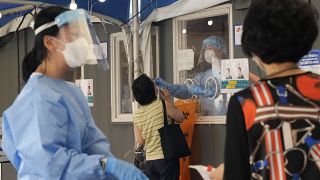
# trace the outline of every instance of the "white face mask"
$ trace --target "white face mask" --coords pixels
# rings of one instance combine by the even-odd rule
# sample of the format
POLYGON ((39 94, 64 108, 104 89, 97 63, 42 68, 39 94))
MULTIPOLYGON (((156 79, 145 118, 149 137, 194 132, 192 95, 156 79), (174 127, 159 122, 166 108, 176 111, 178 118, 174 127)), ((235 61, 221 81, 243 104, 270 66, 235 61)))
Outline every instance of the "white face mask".
POLYGON ((215 57, 215 52, 211 50, 206 50, 205 49, 204 56, 205 61, 211 64, 212 64, 212 58, 215 57))
POLYGON ((80 66, 85 64, 86 63, 88 54, 90 49, 90 45, 89 44, 85 38, 82 37, 68 43, 65 43, 55 38, 58 42, 62 43, 65 47, 65 49, 61 51, 60 49, 60 51, 64 56, 66 62, 69 67, 72 68, 80 67, 80 66))

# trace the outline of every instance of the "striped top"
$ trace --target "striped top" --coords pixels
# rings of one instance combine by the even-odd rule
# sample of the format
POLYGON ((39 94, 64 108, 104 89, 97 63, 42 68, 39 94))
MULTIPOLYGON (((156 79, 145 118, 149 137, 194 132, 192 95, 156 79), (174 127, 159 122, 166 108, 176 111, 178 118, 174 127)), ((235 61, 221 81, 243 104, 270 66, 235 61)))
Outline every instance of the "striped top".
POLYGON ((161 100, 156 100, 149 104, 144 106, 140 106, 134 115, 133 121, 140 131, 142 135, 143 139, 145 139, 146 155, 146 160, 152 160, 163 159, 164 157, 163 152, 161 147, 161 143, 160 136, 158 130, 164 126, 163 119, 164 119, 162 103, 161 100))

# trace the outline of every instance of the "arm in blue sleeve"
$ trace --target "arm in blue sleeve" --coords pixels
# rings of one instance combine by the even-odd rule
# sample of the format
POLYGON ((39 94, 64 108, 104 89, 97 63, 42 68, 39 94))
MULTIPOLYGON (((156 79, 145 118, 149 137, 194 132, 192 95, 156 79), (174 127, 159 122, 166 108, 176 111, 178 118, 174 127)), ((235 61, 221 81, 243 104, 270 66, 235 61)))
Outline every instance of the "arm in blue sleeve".
POLYGON ((111 152, 111 148, 109 140, 106 137, 96 125, 91 115, 90 113, 89 118, 90 116, 87 128, 84 136, 83 151, 88 154, 90 155, 93 154, 102 154, 107 156, 108 158, 109 156, 113 157, 113 155, 111 152))
POLYGON ((184 84, 174 84, 168 83, 163 80, 160 78, 155 78, 155 82, 158 87, 161 88, 167 89, 170 93, 173 96, 180 99, 189 99, 194 95, 202 95, 205 97, 211 97, 214 92, 212 92, 201 87, 197 85, 188 86, 184 84))
POLYGON ((71 133, 70 128, 77 128, 78 124, 74 124, 70 123, 69 115, 64 105, 63 105, 57 101, 59 100, 43 99, 34 102, 35 114, 28 126, 32 127, 31 131, 26 128, 27 137, 21 140, 24 140, 18 146, 19 156, 26 162, 22 162, 21 173, 19 169, 19 175, 28 174, 38 177, 41 179, 52 179, 71 180, 75 179, 80 180, 97 179, 106 179, 105 173, 99 161, 104 158, 106 155, 94 154, 89 155, 70 148, 68 143, 72 143, 77 144, 81 139, 81 133, 76 133, 72 135, 73 139, 68 139, 68 133, 71 133))
POLYGON ((10 130, 9 127, 5 113, 4 113, 3 117, 2 128, 2 148, 6 155, 6 156, 10 162, 11 162, 15 169, 19 169, 18 168, 20 165, 21 160, 19 157, 15 156, 16 148, 14 145, 14 143, 12 135, 10 130))

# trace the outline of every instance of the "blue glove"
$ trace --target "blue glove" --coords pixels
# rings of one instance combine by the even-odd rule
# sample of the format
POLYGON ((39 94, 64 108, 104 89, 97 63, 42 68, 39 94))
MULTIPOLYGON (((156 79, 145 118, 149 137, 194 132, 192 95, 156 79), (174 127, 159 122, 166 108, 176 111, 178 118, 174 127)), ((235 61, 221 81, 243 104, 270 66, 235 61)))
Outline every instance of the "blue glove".
POLYGON ((168 83, 162 79, 158 77, 157 76, 154 80, 156 85, 160 88, 163 89, 167 89, 168 83))
POLYGON ((188 89, 190 94, 193 95, 197 95, 197 96, 201 95, 207 98, 210 98, 214 96, 215 94, 215 92, 213 90, 209 89, 205 89, 199 86, 193 85, 194 86, 189 86, 188 89))
POLYGON ((105 174, 106 172, 107 177, 114 179, 120 180, 124 180, 128 179, 133 180, 148 180, 148 179, 141 171, 131 164, 127 163, 127 162, 117 159, 113 157, 108 157, 106 163, 105 174))

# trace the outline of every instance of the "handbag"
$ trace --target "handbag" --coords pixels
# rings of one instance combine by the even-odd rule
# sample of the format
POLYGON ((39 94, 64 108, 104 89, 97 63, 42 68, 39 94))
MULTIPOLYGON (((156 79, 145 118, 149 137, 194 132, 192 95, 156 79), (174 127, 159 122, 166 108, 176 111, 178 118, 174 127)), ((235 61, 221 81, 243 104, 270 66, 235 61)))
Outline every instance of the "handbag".
POLYGON ((174 159, 184 157, 191 155, 191 152, 189 148, 184 135, 181 129, 179 124, 176 124, 172 121, 171 125, 168 125, 167 115, 166 112, 166 106, 164 101, 162 100, 163 109, 164 113, 164 127, 158 129, 159 134, 160 134, 162 150, 164 155, 164 159, 174 159))

